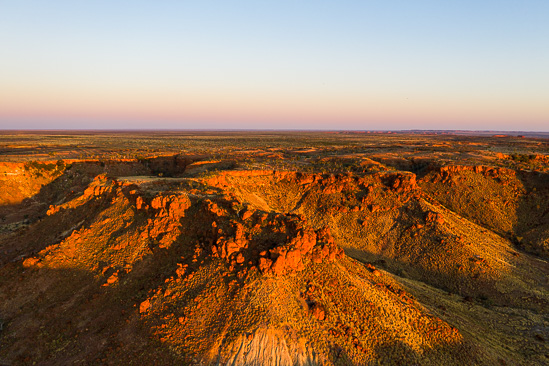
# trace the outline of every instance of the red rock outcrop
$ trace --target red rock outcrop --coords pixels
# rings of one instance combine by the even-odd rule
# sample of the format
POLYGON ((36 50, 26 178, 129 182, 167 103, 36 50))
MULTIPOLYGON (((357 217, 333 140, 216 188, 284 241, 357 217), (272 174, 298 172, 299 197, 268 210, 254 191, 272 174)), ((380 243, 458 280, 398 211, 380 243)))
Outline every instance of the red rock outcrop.
POLYGON ((445 221, 443 216, 439 213, 438 213, 430 211, 426 213, 425 220, 428 223, 432 223, 443 224, 445 221))
MULTIPOLYGON (((256 234, 249 228, 238 222, 233 222, 230 233, 220 228, 217 239, 210 247, 212 255, 226 260, 234 269, 239 270, 246 266, 257 268, 261 273, 278 276, 295 273, 304 269, 307 262, 321 263, 325 261, 335 261, 343 256, 343 250, 336 245, 328 229, 314 230, 310 227, 304 226, 299 217, 295 215, 277 215, 264 226, 260 226, 261 232, 256 234), (275 242, 274 237, 279 237, 275 242)), ((246 220, 260 222, 263 218, 263 213, 256 211, 246 220)))
POLYGON ((511 177, 516 175, 516 171, 510 169, 498 167, 498 168, 479 165, 475 166, 470 166, 452 165, 438 168, 438 174, 432 177, 433 182, 452 183, 452 178, 454 178, 458 173, 467 171, 476 173, 481 174, 485 177, 498 178, 505 175, 511 177))

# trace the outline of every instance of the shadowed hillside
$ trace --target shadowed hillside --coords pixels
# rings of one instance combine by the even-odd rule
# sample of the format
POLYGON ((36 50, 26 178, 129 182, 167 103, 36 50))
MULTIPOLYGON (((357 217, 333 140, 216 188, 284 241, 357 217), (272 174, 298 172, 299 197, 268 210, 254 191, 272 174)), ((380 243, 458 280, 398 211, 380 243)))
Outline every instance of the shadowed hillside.
POLYGON ((546 173, 480 165, 405 164, 393 156, 384 159, 348 157, 311 160, 300 170, 253 169, 253 162, 191 154, 130 160, 74 161, 4 164, 1 178, 0 269, 0 363, 17 365, 44 364, 332 365, 416 364, 425 365, 543 365, 549 360, 547 233, 549 229, 546 173))

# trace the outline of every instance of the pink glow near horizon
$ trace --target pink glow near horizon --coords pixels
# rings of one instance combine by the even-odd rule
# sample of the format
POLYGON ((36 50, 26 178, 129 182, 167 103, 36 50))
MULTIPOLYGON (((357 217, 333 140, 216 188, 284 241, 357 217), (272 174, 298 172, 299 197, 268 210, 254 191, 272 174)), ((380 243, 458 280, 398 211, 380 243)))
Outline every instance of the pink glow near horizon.
POLYGON ((214 7, 174 3, 151 6, 138 2, 129 7, 100 1, 82 5, 63 0, 54 4, 6 5, 0 15, 0 49, 6 50, 0 69, 0 128, 92 128, 95 124, 118 129, 133 125, 158 128, 232 128, 411 129, 489 129, 549 131, 549 49, 542 46, 549 37, 549 26, 542 14, 549 12, 549 1, 515 5, 481 4, 468 0, 452 6, 429 0, 415 4, 406 2, 325 4, 319 7, 284 0, 268 6, 246 1, 236 7, 220 2, 214 7))
POLYGON ((407 98, 396 100, 390 96, 372 96, 365 99, 324 95, 308 96, 272 96, 266 99, 261 95, 217 95, 213 93, 200 95, 183 94, 158 95, 151 97, 145 94, 116 96, 112 95, 90 95, 74 93, 53 93, 50 95, 40 94, 2 96, 5 103, 0 104, 0 120, 60 119, 161 121, 167 128, 203 122, 209 122, 209 128, 228 128, 227 123, 239 128, 263 128, 292 127, 292 123, 301 123, 304 128, 367 128, 370 123, 376 128, 383 128, 384 124, 398 128, 416 128, 421 125, 427 128, 455 128, 460 125, 464 128, 473 128, 479 123, 490 125, 494 128, 513 129, 513 123, 518 120, 528 121, 530 128, 542 130, 546 129, 547 113, 541 105, 526 105, 498 100, 469 100, 453 101, 440 98, 425 98, 414 100, 407 98))

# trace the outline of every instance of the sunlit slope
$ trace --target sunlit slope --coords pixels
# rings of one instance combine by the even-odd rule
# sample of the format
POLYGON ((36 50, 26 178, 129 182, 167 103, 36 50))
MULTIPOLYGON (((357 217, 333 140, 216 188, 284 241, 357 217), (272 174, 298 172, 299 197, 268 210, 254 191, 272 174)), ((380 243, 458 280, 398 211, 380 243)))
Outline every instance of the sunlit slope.
POLYGON ((346 364, 369 363, 382 358, 386 362, 422 362, 428 364, 452 364, 480 359, 480 351, 463 353, 470 348, 456 328, 429 314, 390 277, 345 257, 326 228, 315 230, 303 222, 299 216, 261 211, 242 211, 241 202, 183 181, 170 186, 152 181, 140 185, 98 176, 81 196, 49 209, 47 218, 33 224, 26 233, 4 238, 3 246, 14 237, 23 242, 29 241, 48 227, 54 232, 66 227, 70 232, 42 248, 32 245, 33 252, 2 267, 2 317, 8 321, 2 340, 2 356, 23 364, 30 359, 52 363, 65 363, 85 358, 91 361, 120 363, 141 362, 142 352, 150 352, 145 358, 191 362, 253 364, 346 364), (141 334, 140 338, 129 341, 129 333, 141 334), (87 213, 83 223, 78 212, 84 209, 87 213), (242 347, 250 349, 243 355, 242 347))
POLYGON ((42 186, 51 182, 62 174, 65 169, 65 164, 62 160, 58 162, 45 163, 0 163, 0 206, 20 203, 23 199, 31 197, 39 193, 42 186))
POLYGON ((549 244, 547 231, 549 230, 549 174, 545 173, 525 171, 514 172, 514 170, 481 166, 451 166, 433 170, 422 179, 420 184, 423 190, 443 205, 469 219, 506 237, 513 239, 522 248, 528 251, 545 257, 549 257, 549 244))
POLYGON ((124 169, 93 177, 90 169, 83 176, 70 169, 42 189, 43 193, 56 186, 56 195, 36 195, 40 207, 24 226, 0 231, 0 322, 0 360, 15 364, 149 364, 314 365, 401 364, 444 365, 541 364, 545 363, 549 270, 547 263, 517 249, 503 234, 452 208, 410 172, 388 172, 330 175, 264 171, 220 171, 187 178, 159 177, 124 169))
MULTIPOLYGON (((257 172, 231 172, 209 179, 210 182, 231 192, 251 208, 270 209, 277 212, 300 213, 313 227, 328 226, 338 245, 344 248, 349 255, 364 262, 378 264, 394 273, 420 280, 467 297, 490 298, 494 303, 504 304, 513 303, 517 298, 515 292, 517 288, 538 299, 539 276, 530 272, 529 258, 519 255, 509 240, 463 217, 443 206, 416 184, 416 176, 411 173, 378 173, 370 175, 324 175, 261 171, 257 172)), ((540 299, 542 305, 547 305, 547 297, 540 299)))

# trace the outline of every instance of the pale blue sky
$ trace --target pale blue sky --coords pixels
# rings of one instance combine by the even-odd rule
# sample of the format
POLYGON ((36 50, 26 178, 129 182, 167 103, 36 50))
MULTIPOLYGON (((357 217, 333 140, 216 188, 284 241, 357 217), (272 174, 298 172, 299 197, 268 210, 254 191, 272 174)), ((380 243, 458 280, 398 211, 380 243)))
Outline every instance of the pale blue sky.
POLYGON ((549 130, 549 1, 133 1, 0 1, 0 128, 136 128, 248 128, 393 129, 433 128, 459 129, 549 130))

